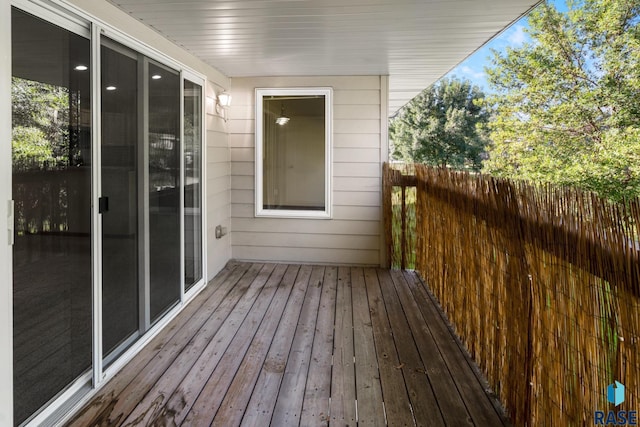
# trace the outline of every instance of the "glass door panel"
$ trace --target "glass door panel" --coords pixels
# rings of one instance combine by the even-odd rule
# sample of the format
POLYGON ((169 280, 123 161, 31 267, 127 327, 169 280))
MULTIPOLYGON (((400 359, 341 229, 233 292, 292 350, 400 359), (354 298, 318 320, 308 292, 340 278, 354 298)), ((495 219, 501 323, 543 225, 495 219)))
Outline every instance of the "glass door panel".
POLYGON ((203 266, 202 259, 202 214, 201 191, 202 169, 202 86, 184 79, 184 213, 185 253, 184 257, 185 269, 185 292, 202 279, 203 266))
POLYGON ((138 66, 137 55, 109 40, 104 39, 101 49, 101 70, 102 144, 101 150, 102 198, 102 239, 103 261, 102 294, 103 356, 119 354, 134 340, 139 330, 139 240, 138 217, 139 143, 138 66))
POLYGON ((148 99, 149 201, 149 235, 150 315, 152 324, 167 310, 179 302, 180 298, 180 160, 180 79, 178 73, 148 61, 147 83, 148 87, 148 99))
POLYGON ((13 247, 14 377, 14 422, 20 424, 91 368, 92 341, 91 177, 91 150, 90 45, 89 40, 18 10, 12 9, 12 187, 15 206, 15 243, 13 247))
POLYGON ((100 42, 100 70, 91 70, 90 30, 74 22, 68 31, 12 7, 12 189, 15 206, 15 244, 13 248, 14 348, 14 409, 16 425, 25 422, 67 389, 72 394, 87 382, 92 367, 93 321, 102 321, 101 342, 105 368, 118 357, 180 300, 183 280, 187 290, 203 279, 202 152, 203 124, 202 120, 203 86, 181 79, 180 74, 102 35, 100 42), (92 75, 100 98, 98 149, 100 163, 92 166, 92 75), (101 248, 102 294, 93 293, 94 280, 92 248, 101 248), (99 195, 100 222, 92 224, 92 200, 99 195), (101 317, 93 319, 92 306, 101 299, 101 317), (99 179, 100 194, 92 195, 92 179, 99 179), (101 234, 92 237, 92 230, 100 227, 101 234))

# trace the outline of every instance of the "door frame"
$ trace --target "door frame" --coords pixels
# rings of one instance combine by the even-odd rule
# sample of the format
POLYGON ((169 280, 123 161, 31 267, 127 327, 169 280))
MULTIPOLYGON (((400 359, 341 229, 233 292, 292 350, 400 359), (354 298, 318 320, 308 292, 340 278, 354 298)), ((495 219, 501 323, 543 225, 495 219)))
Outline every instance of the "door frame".
MULTIPOLYGON (((206 84, 205 76, 187 67, 158 51, 140 42, 123 32, 111 26, 95 20, 92 24, 92 41, 96 58, 94 77, 95 102, 93 111, 96 116, 94 124, 95 152, 101 152, 100 85, 98 77, 101 43, 101 37, 106 37, 137 53, 142 60, 145 70, 150 62, 178 72, 180 77, 180 92, 179 113, 181 118, 180 131, 180 171, 179 175, 180 193, 180 261, 181 265, 180 300, 177 305, 165 312, 161 319, 152 324, 147 308, 140 306, 139 315, 141 328, 139 336, 133 344, 104 369, 104 360, 98 361, 102 354, 102 339, 101 332, 95 335, 100 341, 94 348, 94 366, 101 369, 94 368, 93 387, 98 388, 118 372, 159 332, 175 317, 190 300, 206 286, 206 212, 204 212, 206 189, 205 184, 201 189, 201 200, 203 208, 202 221, 203 269, 201 281, 192 287, 188 293, 184 292, 184 223, 184 188, 183 184, 184 166, 183 88, 185 79, 198 84, 202 87, 202 149, 203 153, 201 161, 203 185, 206 181, 205 171, 206 163, 206 117, 204 108, 206 84)), ((142 138, 143 146, 138 152, 140 156, 139 166, 144 166, 138 188, 139 216, 143 217, 139 223, 139 238, 144 241, 140 246, 140 261, 139 270, 143 275, 140 296, 148 300, 149 294, 149 271, 148 267, 149 245, 148 213, 149 203, 147 190, 148 184, 148 132, 144 129, 148 121, 145 95, 146 91, 141 87, 139 102, 144 111, 139 132, 142 138)), ((102 331, 102 304, 97 302, 98 298, 94 298, 94 331, 102 331)), ((98 206, 98 199, 101 194, 100 176, 93 176, 96 183, 96 192, 93 197, 94 206, 98 206)), ((94 291, 101 297, 102 291, 102 274, 94 282, 94 291)), ((101 215, 94 209, 95 219, 101 236, 101 215)), ((101 255, 93 262, 102 264, 101 248, 95 247, 96 255, 101 255)), ((100 175, 101 159, 97 159, 94 175, 100 175)), ((101 247, 101 240, 95 243, 101 247)))
MULTIPOLYGON (((3 220, 0 230, 0 314, 0 340, 3 344, 0 348, 0 424, 10 426, 13 422, 13 288, 12 247, 9 240, 13 235, 13 218, 10 207, 11 203, 12 161, 11 145, 3 143, 0 148, 0 216, 3 220)), ((0 77, 0 133, 0 141, 10 141, 12 120, 11 115, 11 81, 10 77, 12 73, 11 58, 11 4, 7 2, 0 2, 0 77)))
POLYGON ((180 227, 182 231, 180 239, 180 243, 183 253, 181 257, 181 298, 183 302, 188 302, 206 286, 207 278, 207 242, 206 187, 206 173, 207 157, 206 134, 206 80, 202 75, 183 69, 181 73, 181 120, 180 129, 181 139, 180 164, 182 165, 180 193, 180 202, 182 213, 180 220, 180 227), (185 140, 184 117, 184 84, 185 80, 200 86, 201 90, 201 95, 200 110, 201 116, 200 139, 201 145, 200 162, 201 172, 200 176, 201 214, 200 222, 201 228, 202 257, 201 261, 202 265, 202 278, 186 292, 185 273, 185 190, 186 172, 184 142, 185 140))
MULTIPOLYGON (((31 418, 25 426, 34 426, 56 419, 62 423, 95 395, 99 389, 121 369, 181 311, 187 303, 206 286, 207 276, 206 153, 206 102, 207 80, 205 76, 97 18, 65 2, 54 0, 11 0, 0 5, 0 77, 0 137, 0 141, 11 141, 11 42, 11 8, 16 7, 39 18, 88 37, 91 45, 92 147, 91 219, 92 245, 92 270, 93 350, 91 371, 80 377, 63 392, 31 418), (100 38, 105 35, 153 61, 173 69, 180 75, 180 244, 181 275, 180 284, 180 301, 142 334, 137 341, 106 369, 103 365, 102 347, 102 226, 101 218, 97 208, 101 190, 101 96, 99 76, 100 64, 100 38), (202 91, 201 120, 201 173, 202 279, 185 293, 184 265, 184 79, 200 85, 202 91)), ((9 240, 13 235, 13 218, 11 212, 12 153, 10 144, 0 146, 0 218, 7 218, 7 226, 0 226, 0 305, 0 342, 5 343, 0 350, 0 424, 13 425, 13 275, 12 260, 13 250, 9 240)))

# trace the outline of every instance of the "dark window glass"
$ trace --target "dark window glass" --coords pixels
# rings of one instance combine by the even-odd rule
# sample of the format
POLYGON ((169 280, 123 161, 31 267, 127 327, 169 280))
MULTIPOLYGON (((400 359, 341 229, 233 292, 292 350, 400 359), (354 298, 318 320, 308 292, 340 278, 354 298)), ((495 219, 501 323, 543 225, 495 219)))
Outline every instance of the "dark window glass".
POLYGON ((105 38, 101 50, 101 70, 102 170, 102 196, 108 199, 108 210, 102 213, 103 280, 102 285, 103 355, 108 355, 117 349, 120 354, 132 341, 139 329, 139 289, 138 281, 139 251, 138 195, 140 144, 139 130, 140 126, 138 95, 139 91, 138 76, 139 62, 135 53, 105 38))
POLYGON ((201 189, 202 167, 201 163, 202 137, 202 87, 185 79, 184 86, 184 165, 185 175, 184 179, 185 205, 184 223, 185 231, 185 289, 188 290, 202 278, 203 265, 202 260, 202 214, 201 189))
POLYGON ((13 248, 14 344, 14 419, 16 424, 22 423, 91 367, 92 338, 91 211, 90 44, 87 39, 12 8, 12 190, 15 203, 15 244, 13 248))
POLYGON ((294 210, 325 211, 325 96, 273 96, 263 97, 263 208, 271 210, 294 210))
POLYGON ((168 309, 180 300, 180 271, 180 156, 180 79, 179 74, 149 62, 148 69, 148 112, 149 172, 149 221, 150 307, 151 322, 153 323, 168 309))

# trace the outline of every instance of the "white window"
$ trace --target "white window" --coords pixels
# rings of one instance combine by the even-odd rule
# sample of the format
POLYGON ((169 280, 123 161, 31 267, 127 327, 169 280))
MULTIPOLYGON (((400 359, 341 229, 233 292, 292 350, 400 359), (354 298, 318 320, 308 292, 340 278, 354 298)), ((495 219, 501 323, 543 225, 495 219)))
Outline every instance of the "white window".
POLYGON ((280 88, 278 89, 256 89, 256 192, 256 216, 314 218, 331 218, 332 88, 280 88))

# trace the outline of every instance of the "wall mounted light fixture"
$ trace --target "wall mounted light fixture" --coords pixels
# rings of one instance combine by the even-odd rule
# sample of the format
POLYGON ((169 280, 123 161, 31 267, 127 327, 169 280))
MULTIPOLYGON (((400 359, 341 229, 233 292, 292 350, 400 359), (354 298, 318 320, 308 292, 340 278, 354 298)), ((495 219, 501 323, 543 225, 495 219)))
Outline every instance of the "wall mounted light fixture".
POLYGON ((231 104, 232 97, 231 96, 228 92, 224 91, 222 93, 218 94, 218 103, 221 107, 225 108, 230 106, 231 104))
POLYGON ((209 95, 206 99, 206 110, 207 114, 216 115, 224 119, 225 123, 228 119, 227 114, 227 110, 231 103, 231 95, 225 91, 211 97, 209 95))

